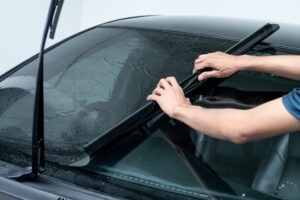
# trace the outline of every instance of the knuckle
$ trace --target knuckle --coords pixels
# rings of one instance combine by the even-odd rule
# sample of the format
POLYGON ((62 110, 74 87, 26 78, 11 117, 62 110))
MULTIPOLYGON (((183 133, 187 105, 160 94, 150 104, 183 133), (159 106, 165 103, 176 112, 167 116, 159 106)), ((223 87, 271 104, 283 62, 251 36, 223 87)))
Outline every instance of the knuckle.
POLYGON ((203 66, 207 67, 211 65, 211 61, 210 60, 206 60, 203 64, 203 66))
POLYGON ((208 55, 209 57, 209 54, 202 54, 198 56, 198 60, 200 61, 204 60, 208 55))
POLYGON ((173 76, 169 76, 168 78, 167 76, 167 80, 174 80, 174 77, 173 76))
POLYGON ((194 68, 200 68, 201 67, 203 63, 196 63, 194 66, 194 68))
POLYGON ((204 65, 197 66, 197 71, 201 71, 201 70, 205 69, 206 65, 202 64, 204 65))
POLYGON ((164 85, 167 86, 168 86, 167 82, 168 84, 168 79, 167 78, 163 80, 164 85))
POLYGON ((216 62, 214 61, 210 61, 209 66, 210 67, 213 69, 217 68, 216 67, 216 62))

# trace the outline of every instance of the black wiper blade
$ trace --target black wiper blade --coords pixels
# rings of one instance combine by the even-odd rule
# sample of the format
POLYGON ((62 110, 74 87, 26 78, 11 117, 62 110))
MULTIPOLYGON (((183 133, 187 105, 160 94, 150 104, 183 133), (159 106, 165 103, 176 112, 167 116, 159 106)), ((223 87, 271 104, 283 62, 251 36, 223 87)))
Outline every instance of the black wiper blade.
POLYGON ((52 0, 49 9, 46 23, 43 34, 39 56, 38 58, 39 62, 37 75, 36 82, 36 90, 34 106, 33 118, 32 141, 32 166, 23 169, 18 171, 11 171, 8 176, 10 178, 20 180, 33 179, 38 177, 40 173, 44 172, 45 164, 44 139, 44 83, 43 85, 44 79, 44 50, 48 33, 50 28, 50 38, 53 40, 59 17, 64 1, 65 0, 52 0))
MULTIPOLYGON (((85 151, 91 156, 104 149, 108 148, 111 143, 125 135, 133 131, 140 126, 145 123, 154 116, 162 112, 157 104, 153 102, 149 102, 138 110, 120 122, 115 126, 99 136, 84 146, 85 151)), ((227 50, 226 52, 235 55, 240 55, 245 53, 257 44, 262 41, 273 33, 279 29, 279 25, 275 24, 267 24, 262 27, 253 33, 249 35, 239 42, 227 50)), ((192 74, 183 80, 180 84, 184 89, 185 92, 189 91, 190 87, 197 81, 197 77, 200 73, 192 74)), ((71 164, 74 166, 84 166, 89 163, 90 159, 84 159, 71 164)))
MULTIPOLYGON (((280 26, 277 24, 270 24, 268 23, 256 31, 250 34, 240 41, 225 51, 227 53, 233 55, 240 55, 244 54, 257 44, 265 39, 271 35, 278 30, 279 30, 280 26)), ((198 77, 202 72, 199 72, 192 74, 184 79, 181 83, 181 87, 182 86, 184 90, 188 90, 188 88, 196 82, 198 77)), ((225 78, 223 79, 228 79, 229 77, 225 78)))

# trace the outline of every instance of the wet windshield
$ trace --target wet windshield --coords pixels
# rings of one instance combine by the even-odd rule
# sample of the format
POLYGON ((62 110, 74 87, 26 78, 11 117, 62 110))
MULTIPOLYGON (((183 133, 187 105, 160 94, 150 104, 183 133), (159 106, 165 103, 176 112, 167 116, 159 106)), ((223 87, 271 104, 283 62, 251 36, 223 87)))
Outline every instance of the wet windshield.
MULTIPOLYGON (((228 49, 234 42, 227 40, 175 33, 115 28, 95 28, 58 45, 47 52, 45 56, 45 132, 46 160, 52 161, 67 165, 86 156, 83 150, 84 145, 145 104, 147 95, 151 92, 161 77, 174 76, 180 81, 191 73, 195 59, 199 54, 228 49)), ((256 191, 256 182, 264 181, 258 172, 262 167, 266 167, 262 161, 269 155, 265 153, 275 145, 286 141, 286 137, 282 137, 242 145, 238 145, 208 137, 176 121, 167 119, 159 120, 155 118, 143 127, 135 131, 127 138, 114 145, 105 153, 99 154, 85 170, 141 185, 195 198, 206 198, 207 189, 205 184, 199 184, 199 177, 195 176, 194 169, 201 169, 201 165, 207 165, 240 197, 256 194, 258 199, 267 199, 256 191), (174 145, 170 139, 173 134, 181 145, 174 145), (189 164, 192 158, 197 164, 189 164)), ((14 150, 31 155, 32 120, 36 70, 38 66, 35 58, 24 63, 22 68, 0 80, 0 132, 1 158, 13 162, 22 163, 23 157, 14 150)), ((193 104, 208 107, 226 107, 231 106, 246 109, 290 91, 297 83, 265 74, 250 72, 243 72, 226 81, 218 88, 210 88, 209 84, 199 89, 191 99, 193 104)), ((280 194, 285 188, 279 187, 276 192, 280 194)), ((271 50, 272 54, 278 53, 271 50)))
MULTIPOLYGON (((90 141, 142 106, 146 101, 146 97, 152 90, 160 78, 168 76, 174 76, 181 80, 191 73, 194 60, 198 54, 226 49, 234 43, 225 40, 163 32, 148 31, 111 28, 95 28, 73 38, 66 42, 59 45, 45 54, 45 119, 45 133, 46 159, 64 164, 68 164, 84 156, 83 145, 90 141)), ((37 61, 33 60, 7 78, 0 82, 0 132, 2 145, 12 146, 21 152, 31 153, 31 141, 33 102, 35 90, 35 78, 37 66, 37 61)))
MULTIPOLYGON (((288 147, 287 142, 290 136, 286 135, 240 145, 210 137, 204 133, 193 129, 176 120, 156 117, 129 135, 125 139, 115 142, 107 151, 99 152, 91 163, 84 169, 126 181, 195 198, 200 199, 209 191, 212 196, 217 193, 233 194, 238 197, 254 199, 277 199, 277 197, 268 196, 262 193, 274 194, 279 197, 285 196, 284 186, 275 187, 266 192, 263 187, 271 182, 265 180, 270 171, 275 172, 270 176, 280 172, 270 169, 275 159, 272 157, 277 145, 282 145, 280 151, 286 151, 288 147), (224 183, 216 179, 212 174, 216 174, 224 183), (232 191, 224 191, 224 187, 229 187, 232 191)), ((300 83, 294 81, 283 79, 266 74, 251 72, 241 72, 236 76, 229 79, 216 88, 201 87, 198 92, 190 96, 193 104, 209 108, 220 108, 229 107, 243 109, 247 109, 284 94, 300 83)))

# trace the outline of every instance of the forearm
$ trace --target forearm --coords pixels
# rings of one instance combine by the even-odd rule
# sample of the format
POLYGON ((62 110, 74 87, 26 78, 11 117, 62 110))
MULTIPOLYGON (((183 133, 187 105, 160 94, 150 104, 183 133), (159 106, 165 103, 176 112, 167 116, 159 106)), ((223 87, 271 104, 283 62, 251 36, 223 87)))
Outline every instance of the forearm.
POLYGON ((275 75, 284 77, 296 80, 300 80, 300 56, 283 55, 281 56, 264 56, 260 57, 256 56, 249 56, 245 55, 240 57, 241 61, 240 68, 239 70, 246 70, 264 72, 275 74, 275 75))
POLYGON ((295 118, 290 114, 287 111, 283 105, 281 98, 280 98, 248 110, 230 109, 209 109, 196 106, 178 106, 175 110, 174 115, 172 117, 185 123, 193 128, 210 136, 231 141, 235 143, 244 143, 255 140, 274 136, 282 133, 291 132, 300 129, 300 121, 295 118))
POLYGON ((192 106, 180 106, 175 110, 173 118, 177 119, 177 120, 181 121, 191 127, 212 137, 213 137, 230 141, 237 143, 244 143, 246 139, 242 138, 242 131, 245 131, 243 124, 247 121, 247 117, 243 114, 243 110, 233 109, 218 109, 204 108, 199 106, 195 106, 191 105, 192 106))

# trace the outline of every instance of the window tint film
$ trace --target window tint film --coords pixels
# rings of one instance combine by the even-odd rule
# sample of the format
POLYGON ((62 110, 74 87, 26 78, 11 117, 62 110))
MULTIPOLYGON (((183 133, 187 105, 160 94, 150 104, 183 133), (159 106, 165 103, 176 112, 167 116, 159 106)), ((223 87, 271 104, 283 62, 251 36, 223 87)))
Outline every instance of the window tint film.
MULTIPOLYGON (((147 95, 152 91, 160 78, 168 76, 174 76, 180 81, 192 72, 194 60, 200 54, 218 50, 222 51, 231 46, 232 42, 219 39, 162 32, 106 28, 96 28, 71 39, 47 52, 45 56, 45 118, 46 158, 57 162, 66 164, 77 159, 82 156, 82 146, 105 131, 140 107, 145 104, 147 95)), ((33 102, 35 91, 35 77, 37 66, 36 59, 7 78, 1 81, 0 86, 0 126, 1 142, 9 146, 15 143, 14 147, 22 151, 31 152, 31 141, 33 102)))

